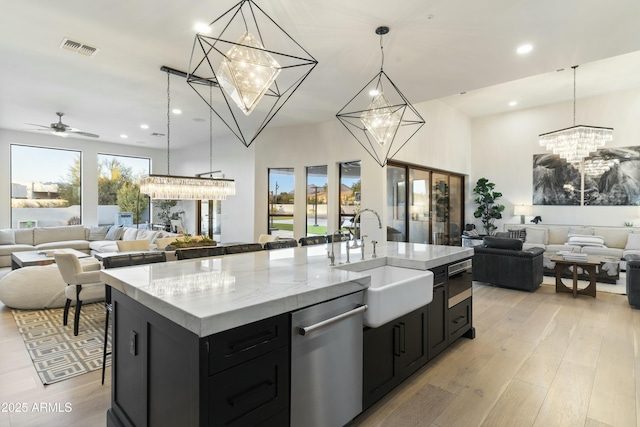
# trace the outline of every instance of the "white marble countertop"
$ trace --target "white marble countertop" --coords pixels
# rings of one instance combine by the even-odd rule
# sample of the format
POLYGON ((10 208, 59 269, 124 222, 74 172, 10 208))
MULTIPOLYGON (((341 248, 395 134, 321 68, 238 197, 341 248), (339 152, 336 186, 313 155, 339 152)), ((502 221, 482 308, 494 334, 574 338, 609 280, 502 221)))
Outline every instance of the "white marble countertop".
MULTIPOLYGON (((256 252, 211 258, 204 258, 105 270, 101 271, 102 281, 201 337, 298 309, 365 289, 369 286, 369 276, 354 271, 371 267, 360 262, 360 249, 350 250, 352 271, 330 267, 327 255, 327 244, 256 252)), ((409 268, 426 269, 472 256, 474 251, 469 248, 388 242, 377 246, 378 258, 371 260, 371 246, 367 246, 366 263, 387 264, 409 268)), ((346 243, 335 244, 337 266, 345 260, 344 252, 346 243)))

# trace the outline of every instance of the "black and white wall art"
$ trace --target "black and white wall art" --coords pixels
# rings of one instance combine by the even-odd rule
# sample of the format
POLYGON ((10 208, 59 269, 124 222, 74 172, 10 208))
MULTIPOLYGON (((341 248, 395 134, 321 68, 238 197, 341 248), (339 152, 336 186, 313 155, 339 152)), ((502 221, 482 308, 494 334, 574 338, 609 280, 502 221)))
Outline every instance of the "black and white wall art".
POLYGON ((621 206, 640 205, 640 146, 628 147, 605 148, 597 151, 584 161, 588 162, 599 159, 610 163, 610 168, 600 173, 582 173, 580 165, 570 165, 557 155, 551 154, 538 154, 533 156, 533 205, 568 205, 621 206))

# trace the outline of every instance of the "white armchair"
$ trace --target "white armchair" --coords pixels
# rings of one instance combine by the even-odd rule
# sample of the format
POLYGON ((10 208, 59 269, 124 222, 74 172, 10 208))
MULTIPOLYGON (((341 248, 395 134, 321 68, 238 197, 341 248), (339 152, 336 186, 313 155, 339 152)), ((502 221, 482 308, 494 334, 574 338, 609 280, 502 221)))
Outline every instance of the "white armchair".
POLYGON ((74 318, 74 335, 78 336, 79 321, 81 309, 83 301, 94 301, 104 299, 105 293, 105 286, 103 282, 100 282, 100 264, 96 263, 83 266, 75 255, 62 253, 54 253, 54 257, 59 270, 63 279, 67 284, 65 291, 66 300, 63 317, 63 324, 66 326, 68 322, 68 314, 72 300, 76 302, 74 318))

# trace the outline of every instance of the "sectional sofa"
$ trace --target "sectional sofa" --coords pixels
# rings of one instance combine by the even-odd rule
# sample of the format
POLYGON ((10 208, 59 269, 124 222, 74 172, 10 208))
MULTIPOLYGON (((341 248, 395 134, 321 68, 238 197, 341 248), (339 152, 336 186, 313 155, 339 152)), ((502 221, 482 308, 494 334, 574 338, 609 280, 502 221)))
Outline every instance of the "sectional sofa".
POLYGON ((550 260, 550 256, 561 251, 577 252, 606 257, 617 261, 612 263, 603 263, 598 271, 598 279, 614 283, 619 277, 619 271, 626 268, 625 256, 632 254, 640 254, 640 228, 634 227, 569 225, 550 225, 506 224, 501 234, 506 237, 519 237, 524 239, 523 249, 533 248, 535 247, 544 249, 544 262, 545 274, 553 274, 555 264, 550 260))
POLYGON ((47 250, 65 248, 71 248, 92 255, 96 253, 118 252, 117 240, 149 240, 151 248, 155 248, 160 239, 170 239, 177 234, 160 231, 155 231, 119 226, 87 227, 78 224, 77 226, 42 227, 26 229, 0 229, 0 267, 6 267, 11 266, 11 253, 20 251, 47 250))

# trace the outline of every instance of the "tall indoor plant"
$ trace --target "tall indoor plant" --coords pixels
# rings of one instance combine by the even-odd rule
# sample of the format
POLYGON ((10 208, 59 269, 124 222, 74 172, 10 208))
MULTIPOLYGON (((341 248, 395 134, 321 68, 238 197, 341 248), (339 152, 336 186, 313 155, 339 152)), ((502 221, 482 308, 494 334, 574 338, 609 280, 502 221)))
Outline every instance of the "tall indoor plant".
POLYGON ((503 196, 501 192, 494 191, 495 184, 484 178, 480 178, 477 182, 473 192, 476 196, 474 200, 478 206, 474 214, 474 218, 480 218, 486 234, 490 236, 497 227, 493 224, 496 219, 501 219, 505 206, 497 203, 496 200, 503 196))

